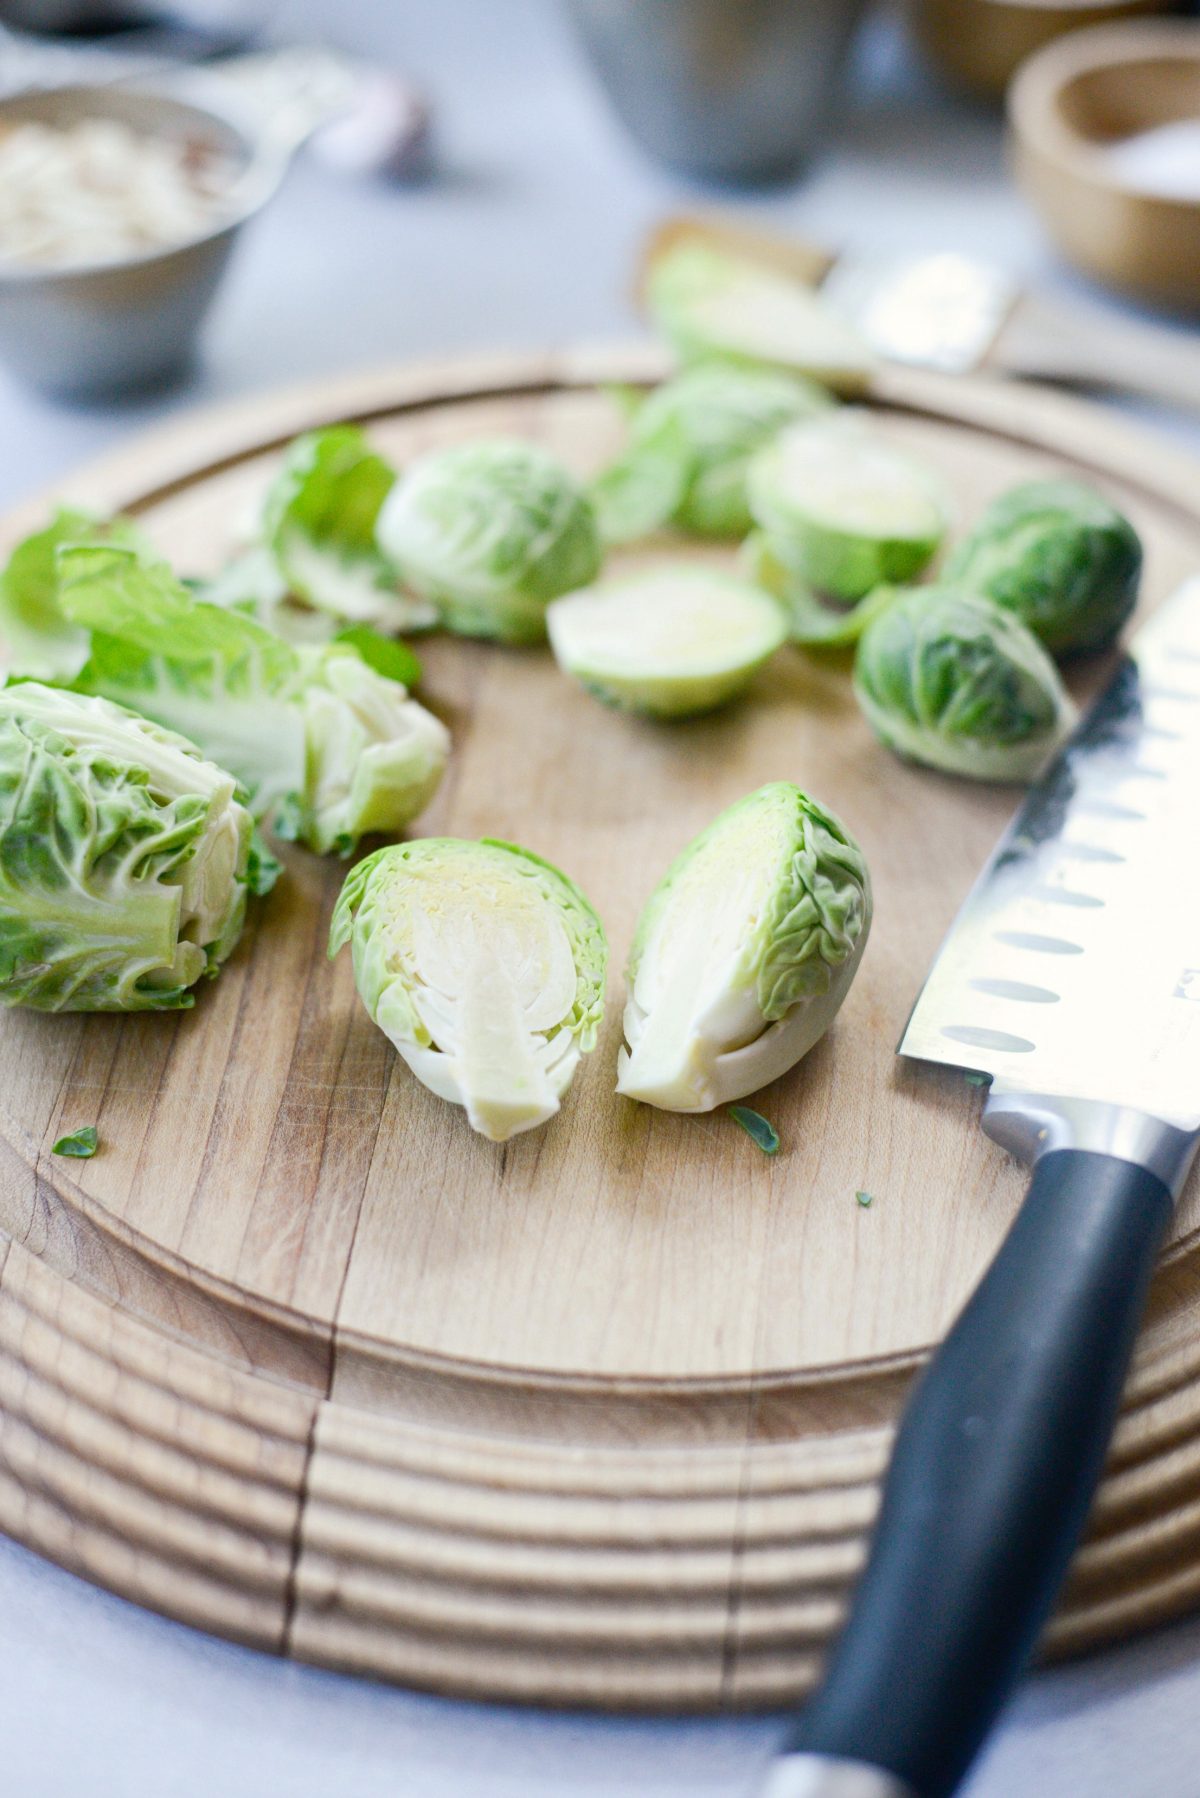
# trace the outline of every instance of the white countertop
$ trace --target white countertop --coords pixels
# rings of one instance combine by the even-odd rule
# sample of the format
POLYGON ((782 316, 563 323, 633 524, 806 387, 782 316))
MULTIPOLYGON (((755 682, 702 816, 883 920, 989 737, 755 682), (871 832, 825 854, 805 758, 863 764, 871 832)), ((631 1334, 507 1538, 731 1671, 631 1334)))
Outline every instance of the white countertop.
MULTIPOLYGON (((355 365, 451 350, 540 345, 629 334, 636 324, 623 298, 638 236, 660 212, 695 201, 695 191, 649 164, 622 136, 578 60, 552 0, 294 0, 285 13, 297 36, 336 16, 339 43, 404 67, 428 83, 437 104, 440 172, 428 185, 406 191, 350 183, 305 161, 244 243, 211 325, 202 366, 184 389, 89 412, 49 405, 0 376, 0 505, 67 475, 71 467, 171 412, 355 365)), ((596 1719, 455 1704, 281 1663, 151 1616, 82 1583, 0 1538, 0 1790, 9 1798, 611 1798, 751 1794, 760 1766, 787 1729, 784 1719, 659 1722, 596 1719)), ((944 97, 911 68, 888 28, 869 35, 837 138, 807 182, 754 200, 754 213, 829 240, 977 251, 1068 293, 1076 284, 1054 264, 1032 218, 1003 180, 1000 124, 992 114, 944 97)), ((1200 1798, 1200 1619, 1087 1662, 1028 1680, 969 1788, 970 1798, 1200 1798)))

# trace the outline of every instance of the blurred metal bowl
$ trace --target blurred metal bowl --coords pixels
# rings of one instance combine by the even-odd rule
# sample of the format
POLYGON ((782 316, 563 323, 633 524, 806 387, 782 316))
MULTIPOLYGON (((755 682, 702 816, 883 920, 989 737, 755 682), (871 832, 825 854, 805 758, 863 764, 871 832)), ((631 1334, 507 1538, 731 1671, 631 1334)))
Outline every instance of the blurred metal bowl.
POLYGON ((0 354, 16 375, 49 393, 70 398, 96 398, 167 379, 187 363, 243 222, 276 186, 282 169, 259 157, 253 132, 219 113, 167 95, 117 86, 72 86, 27 93, 0 101, 0 123, 31 120, 63 126, 88 118, 115 119, 144 134, 188 135, 230 158, 237 175, 231 211, 202 236, 181 245, 100 265, 43 268, 0 263, 0 354))
POLYGON ((836 99, 845 55, 865 0, 567 0, 567 7, 617 113, 635 138, 662 161, 701 178, 743 182, 773 180, 794 172, 816 146, 836 99))

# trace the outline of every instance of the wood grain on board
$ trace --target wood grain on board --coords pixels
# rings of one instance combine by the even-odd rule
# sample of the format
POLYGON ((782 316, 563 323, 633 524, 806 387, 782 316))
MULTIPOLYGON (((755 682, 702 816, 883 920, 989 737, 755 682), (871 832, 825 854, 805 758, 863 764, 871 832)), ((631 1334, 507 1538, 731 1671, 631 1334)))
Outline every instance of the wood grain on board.
MULTIPOLYGON (((955 1074, 897 1063, 893 1046, 944 929, 1012 808, 1013 794, 906 768, 875 744, 856 712, 843 663, 783 652, 741 705, 703 721, 665 726, 607 712, 557 673, 549 655, 429 638, 424 697, 454 732, 452 768, 420 831, 512 838, 567 869, 604 916, 613 958, 606 1029, 553 1123, 497 1148, 414 1081, 356 1001, 348 958, 325 959, 328 917, 345 869, 298 851, 228 967, 191 1013, 126 1019, 0 1015, 0 1528, 140 1602, 267 1648, 463 1694, 614 1705, 711 1706, 786 1700, 810 1684, 861 1559, 893 1419, 914 1371, 978 1277, 1020 1201, 1024 1175, 977 1130, 980 1094, 955 1074), (676 1118, 614 1096, 624 957, 639 907, 676 849, 726 804, 766 780, 795 778, 843 816, 865 847, 876 888, 876 923, 859 978, 832 1032, 798 1069, 759 1098, 784 1145, 769 1161, 725 1117, 676 1118), (89 1163, 52 1161, 48 1145, 79 1123, 97 1124, 104 1150, 89 1163)), ((596 382, 657 372, 649 352, 610 352, 385 371, 183 422, 64 483, 61 496, 131 510, 185 573, 215 568, 292 433, 340 417, 360 418, 392 457, 495 430, 536 435, 586 474, 615 448, 621 424, 596 382)), ((1172 1614, 1200 1597, 1200 1196, 1192 1185, 1157 1285, 1108 1478, 1047 1646, 1072 1651, 1172 1614)), ((1102 482, 1144 532, 1150 605, 1200 565, 1200 480, 1192 463, 1081 405, 1027 391, 889 372, 875 396, 880 426, 945 469, 965 522, 1005 484, 1065 465, 1102 482)), ((663 540, 624 562, 670 553, 727 561, 730 552, 663 540)), ((45 500, 4 522, 6 543, 39 519, 45 500)), ((1096 662, 1076 677, 1081 695, 1104 679, 1096 662)))

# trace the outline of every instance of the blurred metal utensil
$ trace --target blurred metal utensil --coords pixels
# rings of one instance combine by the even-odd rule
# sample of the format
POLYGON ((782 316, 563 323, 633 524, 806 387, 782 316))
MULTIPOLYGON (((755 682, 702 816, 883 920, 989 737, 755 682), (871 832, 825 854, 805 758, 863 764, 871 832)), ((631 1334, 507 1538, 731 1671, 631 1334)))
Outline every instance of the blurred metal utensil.
POLYGON ((567 8, 616 111, 636 140, 661 159, 696 176, 744 182, 776 179, 793 172, 814 148, 830 114, 845 54, 863 8, 863 0, 566 0, 567 8))

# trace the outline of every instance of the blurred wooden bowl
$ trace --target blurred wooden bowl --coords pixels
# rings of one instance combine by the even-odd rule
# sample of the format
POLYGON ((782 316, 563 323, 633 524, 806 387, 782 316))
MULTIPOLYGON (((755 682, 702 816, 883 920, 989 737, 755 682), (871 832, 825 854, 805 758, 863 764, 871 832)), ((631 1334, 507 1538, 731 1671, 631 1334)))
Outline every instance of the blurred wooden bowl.
POLYGON ((1194 197, 1170 197, 1133 184, 1117 165, 1113 147, 1155 127, 1186 120, 1200 124, 1200 25, 1162 21, 1103 28, 1073 36, 1043 50, 1022 68, 1009 93, 1012 156, 1018 181, 1068 259, 1087 272, 1131 293, 1191 309, 1200 307, 1200 181, 1194 197))
POLYGON ((916 36, 931 60, 956 84, 996 98, 1001 97, 1018 66, 1029 56, 1068 32, 1125 18, 1168 10, 1169 0, 909 0, 916 36))

